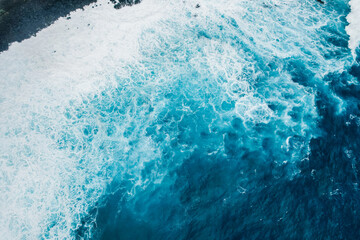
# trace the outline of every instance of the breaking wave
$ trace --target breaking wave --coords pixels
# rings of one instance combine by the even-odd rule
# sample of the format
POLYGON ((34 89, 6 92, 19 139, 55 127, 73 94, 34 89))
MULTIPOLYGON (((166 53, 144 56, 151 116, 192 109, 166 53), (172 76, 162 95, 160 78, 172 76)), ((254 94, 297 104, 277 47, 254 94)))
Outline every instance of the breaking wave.
MULTIPOLYGON (((62 18, 30 39, 14 44, 0 55, 1 96, 0 101, 0 187, 0 233, 6 239, 250 239, 269 237, 315 236, 322 230, 315 229, 317 220, 308 220, 302 213, 298 192, 293 192, 292 184, 302 186, 306 167, 313 171, 314 141, 326 136, 327 128, 322 125, 326 117, 348 116, 349 111, 357 106, 356 94, 349 93, 346 98, 342 86, 358 86, 357 66, 351 55, 358 43, 355 13, 348 15, 350 40, 345 30, 347 14, 350 10, 346 1, 333 1, 324 5, 312 0, 257 1, 182 1, 144 0, 141 4, 117 10, 102 0, 96 4, 71 13, 68 18, 62 18), (296 225, 297 216, 305 222, 306 231, 296 225), (328 105, 332 107, 329 115, 324 115, 328 105)), ((345 150, 357 167, 356 150, 349 147, 345 150)), ((354 134, 358 131, 359 116, 352 112, 353 129, 354 134)), ((327 197, 334 189, 318 187, 327 197)), ((352 0, 351 10, 357 10, 352 0)))
POLYGON ((346 28, 347 32, 348 33, 350 37, 349 44, 350 49, 352 49, 354 56, 355 54, 355 49, 359 47, 360 43, 360 33, 358 30, 360 27, 360 17, 359 19, 360 13, 360 1, 358 0, 350 0, 349 3, 351 8, 351 12, 349 13, 347 17, 347 22, 348 20, 349 24, 346 28))

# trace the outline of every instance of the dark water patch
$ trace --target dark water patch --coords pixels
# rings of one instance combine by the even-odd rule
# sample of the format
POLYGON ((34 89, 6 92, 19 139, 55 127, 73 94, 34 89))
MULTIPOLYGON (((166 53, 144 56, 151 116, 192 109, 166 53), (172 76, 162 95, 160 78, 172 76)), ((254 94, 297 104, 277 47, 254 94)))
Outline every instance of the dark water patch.
POLYGON ((133 6, 131 5, 137 4, 141 2, 141 0, 109 0, 114 4, 114 8, 117 9, 119 9, 125 6, 133 6))

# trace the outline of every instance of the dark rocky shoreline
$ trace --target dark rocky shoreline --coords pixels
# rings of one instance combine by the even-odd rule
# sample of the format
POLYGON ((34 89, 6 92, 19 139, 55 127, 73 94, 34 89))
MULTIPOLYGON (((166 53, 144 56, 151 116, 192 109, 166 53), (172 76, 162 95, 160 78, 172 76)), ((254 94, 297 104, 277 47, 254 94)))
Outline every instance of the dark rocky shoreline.
MULTIPOLYGON (((8 49, 9 45, 14 42, 19 42, 32 36, 42 29, 48 26, 61 17, 67 16, 70 12, 83 7, 97 1, 98 0, 0 0, 0 52, 8 49)), ((136 4, 140 2, 139 0, 110 0, 109 3, 113 4, 116 9, 123 7, 123 6, 136 4)))

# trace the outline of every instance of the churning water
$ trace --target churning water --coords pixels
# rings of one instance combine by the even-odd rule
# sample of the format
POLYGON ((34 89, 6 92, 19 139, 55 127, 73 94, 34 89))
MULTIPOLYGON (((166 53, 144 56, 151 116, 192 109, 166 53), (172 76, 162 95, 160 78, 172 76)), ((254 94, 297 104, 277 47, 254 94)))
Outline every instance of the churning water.
POLYGON ((359 1, 333 0, 322 4, 314 0, 201 0, 197 1, 145 0, 137 5, 116 10, 105 1, 101 0, 96 5, 70 13, 70 19, 62 18, 30 39, 14 44, 0 55, 0 235, 5 239, 360 239, 360 194, 359 190, 360 158, 360 96, 359 37, 359 1))

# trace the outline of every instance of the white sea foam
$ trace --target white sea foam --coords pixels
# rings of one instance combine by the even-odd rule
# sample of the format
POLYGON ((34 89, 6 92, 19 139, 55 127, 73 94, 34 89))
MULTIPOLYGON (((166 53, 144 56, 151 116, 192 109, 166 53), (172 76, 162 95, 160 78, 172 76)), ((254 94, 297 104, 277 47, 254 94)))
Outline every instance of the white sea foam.
MULTIPOLYGON (((138 39, 141 29, 157 21, 166 9, 166 4, 159 4, 162 2, 149 0, 140 5, 116 11, 107 1, 99 1, 97 8, 85 7, 85 11, 79 10, 70 14, 71 20, 62 18, 33 37, 20 43, 15 43, 10 46, 9 50, 0 54, 0 83, 1 87, 0 122, 0 234, 2 239, 69 239, 80 219, 98 199, 109 181, 106 166, 110 160, 102 157, 98 154, 86 153, 82 150, 76 151, 60 150, 56 142, 68 125, 63 113, 70 100, 81 101, 82 96, 97 93, 106 86, 114 84, 114 73, 123 71, 119 66, 125 60, 128 64, 138 58, 138 39)), ((145 141, 142 145, 146 153, 152 153, 150 144, 145 141)), ((75 136, 79 137, 79 133, 75 132, 75 136)), ((151 157, 157 156, 154 152, 151 157)))
POLYGON ((358 48, 360 44, 360 0, 350 0, 349 5, 350 3, 351 11, 347 17, 347 22, 348 20, 349 24, 346 28, 347 33, 350 37, 349 42, 349 47, 352 51, 352 52, 355 57, 355 52, 356 48, 358 48))
MULTIPOLYGON (((272 123, 282 133, 275 139, 287 149, 292 136, 301 136, 306 146, 312 136, 316 118, 314 90, 293 82, 284 65, 276 62, 293 57, 311 61, 316 66, 306 66, 320 76, 340 65, 324 58, 321 54, 322 49, 318 33, 312 30, 322 27, 328 20, 327 14, 311 11, 313 1, 301 3, 295 0, 279 1, 263 1, 186 1, 144 0, 141 4, 117 11, 105 1, 99 1, 96 8, 87 7, 70 14, 71 20, 62 18, 30 39, 12 44, 9 50, 0 54, 1 97, 0 102, 0 188, 0 234, 5 239, 71 239, 79 221, 104 193, 106 187, 112 180, 126 174, 132 177, 133 184, 142 188, 150 181, 159 182, 163 173, 154 171, 154 179, 141 179, 141 171, 145 163, 151 161, 161 165, 156 160, 162 154, 158 144, 145 134, 145 129, 158 119, 158 114, 168 107, 174 107, 186 113, 194 110, 183 102, 170 106, 166 94, 183 95, 185 99, 196 100, 202 104, 206 101, 216 109, 223 101, 236 103, 218 118, 228 125, 226 118, 240 117, 249 130, 248 145, 262 141, 257 133, 251 131, 251 125, 272 123), (117 108, 123 107, 125 114, 112 117, 116 110, 109 113, 101 110, 101 104, 108 106, 114 103, 117 108), (100 132, 92 140, 85 141, 84 130, 88 126, 100 132), (261 68, 273 64, 277 67, 275 76, 266 76, 261 68), (113 136, 105 135, 111 120, 116 121, 113 136), (290 115, 295 107, 300 114, 295 122, 290 115), (129 142, 137 139, 137 148, 132 151, 129 142), (277 111, 270 108, 271 103, 282 109, 277 111), (131 137, 125 137, 127 129, 132 129, 131 137), (150 107, 155 108, 151 114, 144 112, 150 107), (108 122, 100 118, 101 114, 110 118, 108 122), (119 99, 112 99, 112 94, 118 94, 119 99), (205 98, 207 94, 215 97, 209 100, 205 98), (195 9, 197 2, 201 7, 195 9)), ((184 156, 197 147, 183 144, 179 150, 184 156)), ((166 132, 161 144, 169 144, 176 136, 166 132)), ((156 131, 160 131, 162 126, 156 126, 156 131)))

